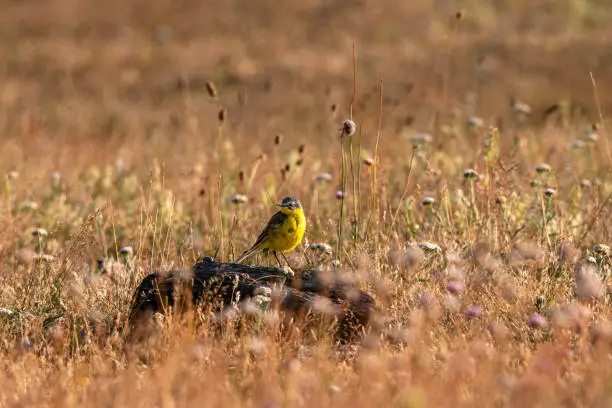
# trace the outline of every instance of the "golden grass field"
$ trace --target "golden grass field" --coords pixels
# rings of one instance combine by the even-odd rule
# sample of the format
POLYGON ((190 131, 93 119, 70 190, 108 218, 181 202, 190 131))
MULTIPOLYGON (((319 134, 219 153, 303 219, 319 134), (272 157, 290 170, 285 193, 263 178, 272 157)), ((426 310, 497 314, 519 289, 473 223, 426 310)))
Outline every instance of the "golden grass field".
MULTIPOLYGON (((612 107, 610 7, 607 0, 495 0, 226 1, 6 0, 0 16, 0 171, 5 175, 0 205, 0 406, 5 407, 450 407, 608 407, 612 405, 612 336, 609 245, 612 187, 608 113, 612 107), (290 194, 300 198, 309 220, 305 243, 289 256, 293 267, 331 269, 373 295, 378 309, 372 325, 355 344, 337 345, 325 323, 289 328, 275 310, 263 311, 247 323, 240 317, 223 323, 211 315, 196 316, 196 321, 156 317, 156 329, 142 342, 127 342, 123 330, 136 284, 149 273, 189 267, 203 254, 229 262, 249 247, 275 209, 270 203, 290 194), (343 122, 351 117, 358 126, 355 135, 341 137, 343 122), (330 254, 309 250, 311 243, 328 243, 330 254), (133 255, 120 255, 125 246, 133 247, 133 255), (108 258, 103 272, 98 258, 108 258), (238 193, 248 201, 235 204, 238 193)), ((275 265, 275 260, 256 256, 248 262, 275 265)))

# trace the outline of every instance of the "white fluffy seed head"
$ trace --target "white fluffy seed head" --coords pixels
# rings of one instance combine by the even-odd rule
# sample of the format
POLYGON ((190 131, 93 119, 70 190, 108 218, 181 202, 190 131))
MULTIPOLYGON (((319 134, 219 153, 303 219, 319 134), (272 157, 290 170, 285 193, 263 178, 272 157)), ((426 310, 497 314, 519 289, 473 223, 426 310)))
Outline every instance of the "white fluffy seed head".
POLYGON ((330 173, 324 172, 326 173, 320 173, 315 176, 315 181, 320 182, 328 182, 332 180, 332 176, 330 173))
POLYGON ((537 165, 535 169, 536 173, 542 174, 545 173, 549 173, 551 170, 551 166, 546 163, 541 163, 537 165))
POLYGON ((243 204, 248 202, 248 198, 246 195, 242 194, 235 194, 235 195, 231 197, 231 202, 234 204, 243 204))
POLYGON ((476 170, 472 169, 468 169, 464 171, 463 175, 465 179, 473 180, 479 177, 479 173, 476 170))

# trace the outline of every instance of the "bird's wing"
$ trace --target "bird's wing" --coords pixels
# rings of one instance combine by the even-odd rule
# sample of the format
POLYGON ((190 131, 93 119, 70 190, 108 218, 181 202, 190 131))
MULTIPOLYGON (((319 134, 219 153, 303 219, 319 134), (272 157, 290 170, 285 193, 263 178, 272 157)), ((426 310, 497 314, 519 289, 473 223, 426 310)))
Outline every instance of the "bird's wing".
POLYGON ((256 241, 249 250, 245 251, 238 259, 233 262, 238 263, 243 261, 256 251, 265 241, 270 235, 281 228, 287 217, 288 216, 279 211, 272 216, 264 229, 258 237, 256 241))
POLYGON ((263 243, 266 239, 268 237, 276 231, 280 229, 286 220, 288 216, 279 211, 272 216, 264 229, 257 239, 253 247, 253 248, 257 247, 263 243))

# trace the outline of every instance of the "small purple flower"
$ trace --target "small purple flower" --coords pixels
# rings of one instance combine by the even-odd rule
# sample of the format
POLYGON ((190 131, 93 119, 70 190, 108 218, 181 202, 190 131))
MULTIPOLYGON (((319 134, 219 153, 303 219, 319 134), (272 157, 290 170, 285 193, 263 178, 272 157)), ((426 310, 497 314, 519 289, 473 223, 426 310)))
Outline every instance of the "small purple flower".
POLYGON ((528 321, 528 325, 532 328, 535 328, 544 329, 548 327, 548 323, 547 319, 543 316, 537 313, 533 313, 530 317, 528 321))
POLYGON ((344 196, 344 192, 342 190, 338 190, 336 193, 336 199, 340 199, 339 200, 343 198, 344 196))
POLYGON ((452 281, 446 285, 446 290, 453 295, 459 295, 465 288, 463 283, 459 281, 452 281))
POLYGON ((471 305, 464 311, 465 316, 469 319, 476 318, 480 316, 482 312, 482 308, 478 305, 471 305))

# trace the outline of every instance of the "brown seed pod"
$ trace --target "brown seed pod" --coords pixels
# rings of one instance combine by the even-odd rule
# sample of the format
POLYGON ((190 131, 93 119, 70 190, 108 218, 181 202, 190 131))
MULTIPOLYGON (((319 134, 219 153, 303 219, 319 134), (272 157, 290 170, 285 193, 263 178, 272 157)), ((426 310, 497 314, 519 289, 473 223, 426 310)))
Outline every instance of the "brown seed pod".
POLYGON ((218 114, 218 118, 221 123, 225 122, 227 118, 227 109, 223 108, 219 110, 218 114))
POLYGON ((275 145, 280 145, 282 143, 283 139, 283 135, 279 133, 275 135, 274 142, 275 145))
POLYGON ((206 88, 208 93, 211 98, 215 98, 219 95, 218 94, 217 90, 213 82, 209 81, 207 81, 206 84, 206 88))
POLYGON ((305 146, 304 144, 300 144, 298 148, 298 152, 299 154, 303 154, 305 150, 305 146))

